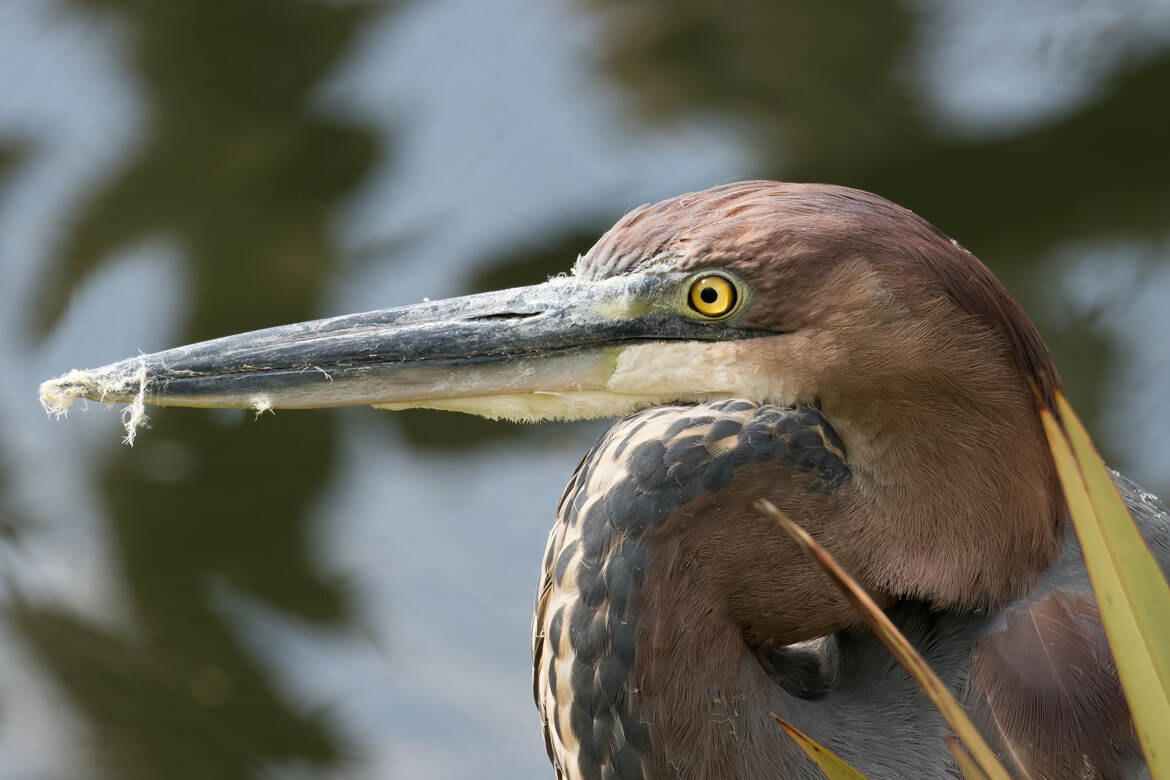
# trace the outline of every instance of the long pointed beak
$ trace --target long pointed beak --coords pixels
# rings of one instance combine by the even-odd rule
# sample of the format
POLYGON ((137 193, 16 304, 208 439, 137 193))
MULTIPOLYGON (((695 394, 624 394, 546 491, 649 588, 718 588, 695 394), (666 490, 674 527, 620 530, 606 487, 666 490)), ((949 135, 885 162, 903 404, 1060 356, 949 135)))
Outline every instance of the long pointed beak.
POLYGON ((184 406, 269 409, 327 407, 365 404, 391 408, 422 406, 465 409, 493 416, 540 416, 505 410, 498 412, 471 400, 548 394, 604 392, 622 350, 638 342, 721 341, 759 334, 729 325, 698 322, 661 302, 674 299, 685 274, 666 273, 625 276, 586 282, 560 277, 544 284, 265 329, 132 358, 94 370, 74 371, 41 386, 42 403, 51 411, 62 412, 74 398, 184 406))

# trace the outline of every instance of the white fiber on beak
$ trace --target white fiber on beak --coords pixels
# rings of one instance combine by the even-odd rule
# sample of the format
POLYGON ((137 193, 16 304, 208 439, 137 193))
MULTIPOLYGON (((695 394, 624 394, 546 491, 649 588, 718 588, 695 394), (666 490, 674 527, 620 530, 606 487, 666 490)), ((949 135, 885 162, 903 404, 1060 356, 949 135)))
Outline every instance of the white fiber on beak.
POLYGON ((145 412, 145 400, 147 377, 145 356, 141 356, 136 363, 130 363, 131 367, 114 369, 113 365, 95 370, 72 370, 58 378, 41 383, 39 394, 40 403, 47 413, 59 417, 65 416, 69 407, 77 399, 87 396, 96 396, 99 401, 112 394, 124 395, 137 386, 134 396, 121 415, 126 434, 122 441, 132 447, 138 428, 147 426, 148 419, 145 412))
POLYGON ((270 397, 259 393, 251 398, 251 406, 255 413, 255 419, 259 419, 262 414, 269 412, 274 414, 273 407, 273 403, 270 397))

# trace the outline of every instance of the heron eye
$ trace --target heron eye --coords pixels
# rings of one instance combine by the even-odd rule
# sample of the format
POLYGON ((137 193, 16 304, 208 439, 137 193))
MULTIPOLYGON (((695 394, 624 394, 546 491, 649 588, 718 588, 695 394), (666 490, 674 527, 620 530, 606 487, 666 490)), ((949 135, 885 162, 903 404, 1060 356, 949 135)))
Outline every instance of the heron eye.
POLYGON ((699 313, 707 317, 716 318, 727 315, 735 306, 737 299, 737 293, 733 284, 723 277, 711 275, 699 278, 692 285, 689 298, 691 307, 699 313))

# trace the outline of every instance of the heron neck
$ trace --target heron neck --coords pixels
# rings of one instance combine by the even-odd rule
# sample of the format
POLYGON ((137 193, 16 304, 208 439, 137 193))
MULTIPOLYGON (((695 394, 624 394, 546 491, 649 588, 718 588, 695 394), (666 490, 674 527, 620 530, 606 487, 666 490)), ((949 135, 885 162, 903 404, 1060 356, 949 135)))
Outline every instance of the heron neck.
POLYGON ((625 762, 637 766, 679 755, 671 742, 700 722, 709 724, 702 736, 712 772, 742 751, 741 738, 751 732, 756 744, 778 748, 778 758, 792 754, 782 732, 773 732, 769 716, 756 723, 775 703, 760 693, 770 689, 754 656, 794 641, 825 635, 858 621, 855 613, 822 573, 775 524, 752 507, 754 500, 766 496, 811 527, 828 528, 851 508, 849 477, 834 433, 815 409, 781 409, 733 400, 709 405, 652 409, 617 423, 586 458, 567 489, 549 543, 535 623, 535 691, 544 719, 550 752, 569 777, 625 762))
POLYGON ((1052 460, 1033 403, 1020 379, 1014 386, 1006 385, 979 398, 926 387, 909 396, 888 390, 824 399, 824 413, 845 442, 859 514, 865 518, 865 527, 856 529, 866 540, 872 578, 868 586, 900 596, 921 599, 939 608, 993 608, 1030 589, 1059 554, 1063 539, 1063 506, 1052 460))
MULTIPOLYGON (((571 523, 557 523, 551 548, 569 552, 559 573, 555 555, 537 614, 536 692, 554 759, 566 779, 602 776, 671 778, 780 777, 811 780, 822 776, 778 725, 773 715, 805 732, 875 778, 940 777, 954 769, 941 739, 942 721, 880 644, 867 630, 851 630, 826 637, 813 667, 784 663, 802 651, 781 645, 764 646, 750 636, 768 622, 761 614, 755 627, 745 626, 745 608, 782 613, 785 625, 806 624, 803 616, 824 614, 817 602, 825 594, 807 585, 776 590, 760 563, 767 558, 771 571, 794 571, 799 584, 807 558, 793 547, 783 554, 765 544, 760 560, 740 555, 709 566, 703 550, 723 549, 727 539, 710 539, 712 529, 696 516, 687 518, 686 528, 625 538, 613 553, 586 567, 571 523), (891 717, 899 723, 897 762, 881 764, 882 746, 889 746, 891 717), (738 570, 740 585, 726 589, 711 577, 718 569, 722 578, 738 570), (590 584, 610 571, 608 596, 601 600, 590 584), (644 561, 644 575, 621 583, 623 567, 635 568, 644 561), (760 594, 776 596, 767 607, 760 594)), ((953 689, 959 688, 984 616, 970 619, 948 616, 948 625, 917 603, 896 606, 891 615, 953 689)), ((599 499, 585 500, 578 506, 582 512, 601 510, 599 499)), ((751 515, 749 506, 731 507, 733 512, 751 515)), ((826 623, 818 632, 829 635, 834 629, 826 623)))
POLYGON ((801 702, 781 689, 760 664, 760 652, 746 644, 743 631, 727 607, 687 565, 687 552, 680 536, 665 542, 654 554, 655 561, 639 599, 640 640, 631 677, 631 702, 638 717, 650 725, 651 749, 645 756, 648 777, 690 776, 700 778, 739 777, 789 777, 811 779, 820 776, 774 719, 773 714, 789 723, 800 722, 801 702))

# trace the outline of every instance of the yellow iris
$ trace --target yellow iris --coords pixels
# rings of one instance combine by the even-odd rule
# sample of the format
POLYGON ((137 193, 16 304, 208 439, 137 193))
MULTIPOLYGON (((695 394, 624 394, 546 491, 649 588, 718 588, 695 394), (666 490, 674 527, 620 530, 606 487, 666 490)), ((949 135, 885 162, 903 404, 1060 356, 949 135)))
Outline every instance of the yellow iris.
POLYGON ((724 316, 734 308, 737 300, 737 293, 733 284, 723 277, 711 275, 700 278, 693 283, 690 292, 690 305, 694 310, 707 317, 716 318, 724 316))

